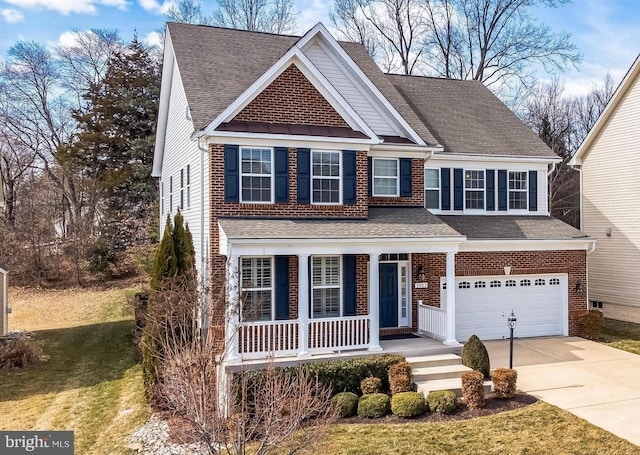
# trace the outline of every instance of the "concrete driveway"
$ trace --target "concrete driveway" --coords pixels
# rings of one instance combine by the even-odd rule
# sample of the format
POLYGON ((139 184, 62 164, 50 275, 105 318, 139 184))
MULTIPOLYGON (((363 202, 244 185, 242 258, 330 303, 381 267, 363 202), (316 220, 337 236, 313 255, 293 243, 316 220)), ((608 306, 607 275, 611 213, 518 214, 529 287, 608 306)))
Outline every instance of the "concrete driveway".
MULTIPOLYGON (((568 411, 614 434, 640 446, 640 360, 640 356, 576 337, 547 337, 514 340, 514 368, 518 370, 518 388, 538 398, 568 411)), ((485 341, 490 357, 492 369, 509 366, 509 340, 485 341)))

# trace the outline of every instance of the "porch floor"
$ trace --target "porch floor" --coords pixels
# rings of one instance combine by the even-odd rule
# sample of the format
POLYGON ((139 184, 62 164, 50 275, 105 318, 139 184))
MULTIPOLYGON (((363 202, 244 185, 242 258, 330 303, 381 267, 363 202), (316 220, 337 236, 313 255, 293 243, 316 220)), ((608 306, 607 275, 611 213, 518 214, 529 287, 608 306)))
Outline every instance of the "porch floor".
MULTIPOLYGON (((283 367, 294 366, 300 363, 338 359, 344 359, 362 357, 383 354, 398 354, 408 357, 413 357, 435 355, 450 353, 460 355, 462 350, 463 345, 451 346, 446 346, 440 341, 428 337, 420 336, 417 338, 413 338, 389 340, 380 340, 382 351, 372 352, 365 349, 355 350, 347 350, 339 352, 330 351, 323 353, 317 353, 311 356, 303 358, 299 358, 295 356, 281 357, 277 357, 273 359, 274 364, 279 367, 283 367)), ((268 359, 252 359, 228 366, 232 371, 249 370, 249 371, 262 369, 268 364, 268 359)))

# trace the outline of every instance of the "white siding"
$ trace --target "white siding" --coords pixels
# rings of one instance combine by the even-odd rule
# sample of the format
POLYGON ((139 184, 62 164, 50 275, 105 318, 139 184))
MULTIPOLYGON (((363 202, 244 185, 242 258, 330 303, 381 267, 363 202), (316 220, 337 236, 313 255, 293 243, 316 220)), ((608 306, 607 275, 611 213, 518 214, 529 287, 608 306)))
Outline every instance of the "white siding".
POLYGON ((367 93, 368 91, 363 84, 356 82, 357 75, 351 73, 347 68, 337 64, 333 57, 326 51, 318 41, 313 41, 304 49, 304 53, 316 67, 375 133, 379 135, 401 135, 400 130, 394 127, 393 124, 386 115, 382 113, 381 109, 373 103, 367 93))
POLYGON ((636 78, 583 159, 582 173, 583 207, 583 231, 597 239, 596 249, 588 258, 589 300, 603 301, 605 316, 608 306, 617 304, 640 307, 640 115, 640 78, 636 78), (610 227, 611 237, 605 234, 610 227))
POLYGON ((161 234, 164 229, 167 215, 170 208, 169 200, 170 196, 169 187, 170 178, 173 177, 173 209, 170 214, 172 219, 175 215, 180 204, 180 185, 181 169, 184 173, 184 199, 185 207, 179 208, 191 232, 196 253, 196 264, 200 273, 203 273, 203 259, 208 262, 209 209, 208 166, 207 154, 199 149, 197 141, 190 138, 194 130, 192 122, 187 116, 187 102, 178 67, 176 62, 173 70, 172 85, 171 89, 163 159, 161 183, 164 187, 164 212, 160 214, 161 220, 161 234), (186 181, 187 165, 190 170, 190 206, 186 208, 187 198, 187 186, 186 181))
MULTIPOLYGON (((459 168, 471 170, 495 170, 496 185, 495 189, 497 198, 497 170, 528 171, 537 171, 537 211, 533 212, 527 211, 506 212, 497 210, 497 201, 495 211, 488 211, 484 214, 491 215, 519 214, 521 215, 548 215, 548 186, 547 177, 548 165, 544 163, 534 162, 527 161, 523 159, 510 161, 495 161, 495 162, 484 160, 474 162, 472 157, 465 161, 449 160, 435 157, 425 162, 425 168, 459 168)), ((463 212, 453 211, 441 212, 448 214, 459 214, 463 212)), ((453 198, 453 180, 450 181, 452 186, 451 193, 453 198)))

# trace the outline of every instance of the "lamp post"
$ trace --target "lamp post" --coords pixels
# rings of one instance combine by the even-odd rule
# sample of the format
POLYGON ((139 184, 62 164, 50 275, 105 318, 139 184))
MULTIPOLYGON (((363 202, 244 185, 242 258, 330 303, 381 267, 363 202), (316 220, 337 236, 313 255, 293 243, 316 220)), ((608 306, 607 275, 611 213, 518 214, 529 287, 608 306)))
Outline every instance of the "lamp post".
POLYGON ((513 334, 516 324, 517 320, 514 314, 513 309, 507 320, 508 322, 508 326, 510 330, 510 349, 509 368, 513 370, 513 334))

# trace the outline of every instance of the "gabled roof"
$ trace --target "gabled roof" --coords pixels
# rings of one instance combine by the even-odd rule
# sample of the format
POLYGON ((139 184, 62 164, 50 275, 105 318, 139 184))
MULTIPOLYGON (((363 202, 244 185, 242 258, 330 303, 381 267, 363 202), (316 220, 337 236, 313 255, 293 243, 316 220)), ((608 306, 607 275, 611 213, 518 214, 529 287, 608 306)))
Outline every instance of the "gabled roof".
POLYGON ((640 75, 640 53, 617 88, 613 96, 584 140, 570 162, 570 165, 581 165, 584 158, 585 159, 594 141, 599 135, 602 130, 606 125, 611 116, 615 111, 622 100, 634 82, 640 75))
POLYGON ((460 154, 558 158, 555 154, 481 82, 413 76, 387 75, 397 90, 412 107, 422 122, 435 134, 437 139, 444 147, 445 152, 460 154))

